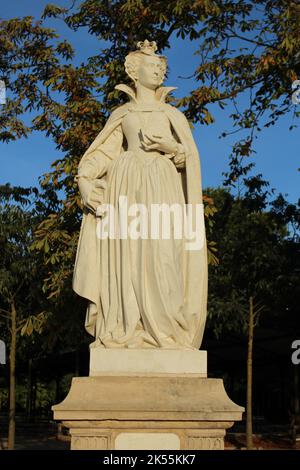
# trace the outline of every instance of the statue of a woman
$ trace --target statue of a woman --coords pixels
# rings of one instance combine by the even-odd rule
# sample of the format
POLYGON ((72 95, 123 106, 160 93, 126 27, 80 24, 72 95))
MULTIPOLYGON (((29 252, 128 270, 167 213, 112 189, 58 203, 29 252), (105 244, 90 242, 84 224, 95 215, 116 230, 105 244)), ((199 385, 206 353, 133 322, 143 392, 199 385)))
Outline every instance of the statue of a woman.
POLYGON ((121 197, 126 197, 128 206, 141 203, 148 209, 154 204, 160 204, 199 207, 202 203, 202 194, 199 156, 186 118, 180 111, 165 102, 166 95, 175 88, 161 86, 166 70, 166 58, 155 53, 157 48, 155 42, 138 42, 138 50, 127 54, 125 65, 126 72, 134 83, 134 89, 122 84, 115 87, 129 95, 129 102, 113 111, 105 126, 85 153, 79 165, 77 180, 85 209, 81 229, 74 272, 73 287, 76 293, 89 300, 85 327, 96 338, 91 347, 122 348, 141 348, 198 349, 201 345, 206 316, 207 278, 207 267, 204 222, 201 226, 203 243, 196 249, 186 250, 185 238, 176 238, 172 232, 169 239, 145 237, 135 238, 126 237, 104 238, 97 236, 97 211, 104 203, 119 208, 121 197))

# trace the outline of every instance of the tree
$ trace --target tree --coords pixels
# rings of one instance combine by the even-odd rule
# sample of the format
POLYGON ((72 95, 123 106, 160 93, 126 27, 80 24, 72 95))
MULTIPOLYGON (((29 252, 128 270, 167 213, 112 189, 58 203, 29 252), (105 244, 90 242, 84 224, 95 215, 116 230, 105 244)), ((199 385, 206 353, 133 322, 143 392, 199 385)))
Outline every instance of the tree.
POLYGON ((29 250, 32 239, 35 220, 33 212, 30 208, 30 197, 36 192, 32 189, 14 188, 8 185, 0 187, 0 245, 1 249, 0 272, 0 320, 5 323, 8 332, 10 381, 9 382, 9 420, 8 449, 13 449, 15 440, 15 413, 16 401, 15 397, 16 383, 15 377, 17 342, 18 335, 25 336, 30 336, 35 332, 40 333, 47 318, 47 313, 43 311, 42 290, 42 280, 39 276, 39 265, 37 257, 33 257, 29 250))
POLYGON ((247 448, 252 448, 252 365, 254 330, 258 324, 262 310, 264 321, 268 322, 268 328, 274 328, 278 321, 281 329, 295 320, 297 312, 294 300, 300 298, 296 266, 299 255, 299 206, 286 203, 282 196, 276 197, 269 206, 270 193, 266 188, 266 183, 259 176, 244 180, 246 189, 243 196, 235 198, 226 190, 211 190, 207 193, 214 199, 218 211, 215 216, 215 222, 210 235, 216 241, 218 248, 219 265, 210 268, 209 310, 208 325, 218 337, 227 332, 234 332, 238 335, 242 333, 248 336, 247 371, 247 448), (295 258, 294 262, 290 261, 292 252, 295 258), (290 318, 286 319, 287 311, 290 318))
MULTIPOLYGON (((200 86, 194 89, 191 94, 179 102, 186 106, 187 116, 194 121, 209 124, 213 119, 213 109, 210 105, 216 102, 222 109, 230 103, 230 116, 232 120, 232 130, 223 130, 222 137, 232 134, 240 134, 233 146, 230 161, 230 168, 227 174, 227 182, 231 183, 246 173, 252 167, 245 162, 245 158, 255 152, 254 142, 258 132, 265 128, 275 124, 284 115, 291 114, 291 130, 296 126, 295 118, 299 117, 299 111, 292 101, 292 84, 300 76, 300 7, 298 3, 291 0, 262 1, 258 0, 237 1, 227 0, 212 2, 218 10, 217 14, 208 13, 197 29, 199 65, 195 73, 195 77, 200 86)), ((203 2, 195 2, 192 10, 196 13, 198 4, 203 2)))
POLYGON ((223 136, 241 131, 241 138, 233 145, 228 181, 232 181, 250 168, 242 161, 254 151, 255 132, 275 124, 280 117, 290 112, 297 118, 300 113, 291 101, 292 84, 300 75, 300 7, 296 2, 283 0, 270 1, 254 0, 240 1, 230 0, 222 1, 218 0, 200 1, 175 0, 168 2, 155 2, 155 9, 152 2, 139 0, 115 0, 111 2, 91 0, 86 0, 73 9, 67 11, 50 5, 45 9, 44 17, 61 17, 70 28, 76 31, 86 26, 90 33, 108 42, 101 54, 90 58, 88 62, 103 80, 99 89, 105 109, 111 110, 119 97, 113 86, 119 82, 128 80, 124 73, 122 66, 125 56, 141 37, 155 38, 161 50, 170 47, 170 37, 175 36, 199 43, 198 55, 199 64, 193 76, 200 84, 189 95, 177 101, 177 106, 184 106, 189 119, 204 124, 210 124, 214 119, 210 104, 216 103, 223 109, 226 104, 231 103, 233 130, 228 132, 224 129, 223 136), (239 107, 238 99, 241 95, 248 104, 239 107))

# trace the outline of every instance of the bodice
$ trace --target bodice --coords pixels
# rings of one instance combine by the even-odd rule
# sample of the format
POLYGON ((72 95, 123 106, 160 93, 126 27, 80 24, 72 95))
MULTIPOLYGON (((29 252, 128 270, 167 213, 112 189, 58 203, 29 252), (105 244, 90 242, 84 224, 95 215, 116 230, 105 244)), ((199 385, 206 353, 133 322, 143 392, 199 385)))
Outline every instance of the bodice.
POLYGON ((172 133, 171 124, 167 116, 159 106, 153 107, 138 107, 132 108, 130 112, 123 118, 122 125, 123 132, 127 142, 127 150, 150 154, 157 154, 157 151, 151 151, 151 152, 143 150, 141 143, 144 135, 149 135, 174 138, 172 133))

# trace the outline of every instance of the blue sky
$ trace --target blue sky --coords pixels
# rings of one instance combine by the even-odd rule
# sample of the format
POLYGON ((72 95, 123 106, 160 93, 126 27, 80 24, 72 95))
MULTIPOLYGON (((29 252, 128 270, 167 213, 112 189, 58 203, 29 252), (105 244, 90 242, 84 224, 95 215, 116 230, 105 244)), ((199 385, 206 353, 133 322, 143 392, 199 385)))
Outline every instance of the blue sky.
MULTIPOLYGON (((286 195, 290 201, 296 201, 299 197, 299 181, 300 173, 296 170, 299 166, 299 128, 292 131, 287 130, 291 123, 291 116, 284 116, 274 127, 264 130, 259 134, 255 147, 257 153, 254 159, 256 164, 255 173, 262 173, 264 178, 270 182, 269 186, 286 195)), ((27 138, 8 144, 0 143, 0 185, 9 182, 13 185, 32 186, 38 184, 38 177, 48 171, 51 163, 61 156, 50 139, 39 133, 34 133, 27 138)), ((211 186, 215 187, 222 185, 223 177, 221 173, 228 170, 228 157, 232 143, 236 137, 223 139, 218 138, 221 132, 231 128, 229 116, 230 108, 221 109, 214 105, 210 108, 217 121, 211 126, 195 126, 194 135, 200 153, 203 179, 203 187, 211 186)), ((198 57, 194 55, 197 46, 187 40, 183 41, 173 38, 171 50, 165 51, 168 59, 170 73, 165 84, 179 87, 174 96, 181 97, 196 85, 193 80, 179 77, 190 77, 196 66, 198 57)), ((75 33, 70 31, 62 21, 49 19, 48 25, 58 30, 59 34, 71 42, 76 50, 75 62, 79 63, 91 55, 95 55, 102 45, 97 39, 81 29, 75 33)), ((72 0, 11 0, 7 2, 0 0, 0 17, 7 19, 18 16, 34 16, 39 18, 46 4, 51 3, 63 6, 70 6, 72 0)))

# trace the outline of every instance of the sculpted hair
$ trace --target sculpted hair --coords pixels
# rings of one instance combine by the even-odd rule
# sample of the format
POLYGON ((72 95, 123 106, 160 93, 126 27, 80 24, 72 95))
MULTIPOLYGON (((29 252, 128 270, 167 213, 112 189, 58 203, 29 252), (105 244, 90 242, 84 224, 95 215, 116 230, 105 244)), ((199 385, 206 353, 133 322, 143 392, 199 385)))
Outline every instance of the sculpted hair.
MULTIPOLYGON (((125 59, 125 70, 128 76, 133 80, 136 85, 137 81, 138 75, 137 70, 143 58, 144 57, 151 54, 147 54, 141 51, 133 51, 128 54, 125 59)), ((156 57, 160 59, 161 66, 160 68, 161 76, 160 85, 164 80, 167 68, 167 61, 166 57, 153 54, 156 57)))

